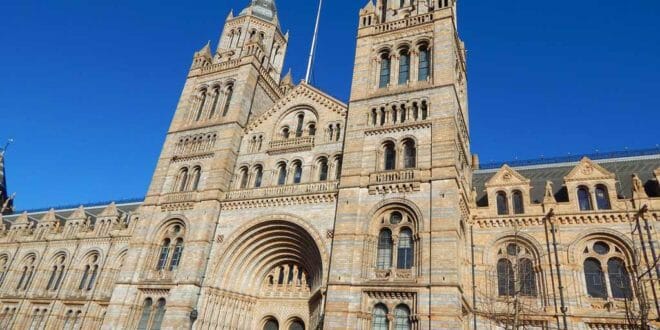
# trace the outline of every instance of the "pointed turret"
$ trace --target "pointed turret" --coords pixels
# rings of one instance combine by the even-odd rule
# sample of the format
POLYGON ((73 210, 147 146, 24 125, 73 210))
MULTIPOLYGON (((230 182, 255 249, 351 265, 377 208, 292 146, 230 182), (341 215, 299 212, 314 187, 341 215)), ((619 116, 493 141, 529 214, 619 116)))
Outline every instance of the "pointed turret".
POLYGON ((6 147, 4 149, 0 149, 0 213, 5 214, 11 214, 13 211, 13 202, 10 198, 7 191, 6 178, 5 172, 4 159, 6 147))

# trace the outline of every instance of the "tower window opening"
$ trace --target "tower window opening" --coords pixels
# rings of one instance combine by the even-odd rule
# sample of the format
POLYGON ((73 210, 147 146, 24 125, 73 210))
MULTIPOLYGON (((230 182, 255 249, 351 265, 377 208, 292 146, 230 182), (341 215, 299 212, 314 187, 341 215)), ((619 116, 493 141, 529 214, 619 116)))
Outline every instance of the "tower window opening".
POLYGON ((419 50, 419 64, 418 81, 427 81, 430 75, 430 53, 427 45, 422 45, 419 50))
POLYGON ((379 88, 383 88, 387 87, 390 83, 390 77, 391 63, 390 54, 386 52, 384 52, 381 56, 380 74, 379 87, 379 88))
POLYGON ((404 85, 408 83, 410 76, 410 54, 408 49, 403 49, 400 54, 399 67, 399 79, 398 81, 399 85, 404 85))

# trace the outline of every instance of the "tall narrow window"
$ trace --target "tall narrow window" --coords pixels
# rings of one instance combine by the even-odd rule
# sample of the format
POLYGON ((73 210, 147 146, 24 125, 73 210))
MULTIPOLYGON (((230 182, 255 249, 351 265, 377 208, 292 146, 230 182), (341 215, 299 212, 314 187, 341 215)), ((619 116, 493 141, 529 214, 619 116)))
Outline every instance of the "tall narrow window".
POLYGON ((399 85, 404 85, 408 83, 410 76, 410 55, 408 49, 404 50, 400 53, 399 68, 399 82, 398 80, 399 85))
POLYGON ((302 177, 302 166, 300 162, 295 162, 294 165, 294 176, 293 178, 294 182, 292 183, 297 184, 301 183, 302 177))
POLYGON ((26 278, 28 270, 28 267, 26 266, 24 266, 22 271, 22 275, 21 275, 20 279, 16 288, 18 290, 20 290, 26 278))
POLYGON ((372 330, 389 330, 389 322, 387 316, 387 309, 383 304, 379 304, 374 307, 372 318, 372 330))
POLYGON ((395 323, 394 330, 411 330, 410 317, 410 309, 405 305, 401 304, 396 307, 394 313, 394 321, 395 323))
POLYGON ((89 282, 88 281, 87 289, 88 291, 92 289, 94 285, 98 275, 98 270, 99 266, 98 265, 94 265, 92 268, 92 270, 89 282))
POLYGON ((222 115, 224 117, 227 115, 228 111, 229 110, 233 95, 233 85, 231 85, 227 87, 226 95, 223 112, 222 115))
POLYGON ((396 156, 395 147, 393 143, 389 142, 384 145, 384 170, 394 170, 395 168, 396 156))
POLYGON ((520 191, 516 190, 517 191, 514 191, 512 195, 514 212, 516 214, 522 214, 524 213, 524 209, 522 193, 520 191))
POLYGON ((242 168, 240 172, 240 189, 244 189, 247 188, 248 180, 248 172, 247 168, 242 168))
POLYGON ((390 75, 391 61, 389 53, 386 52, 381 55, 380 72, 379 86, 380 88, 384 88, 388 86, 390 82, 390 75))
POLYGON ((337 157, 335 160, 335 179, 338 180, 340 179, 342 170, 342 159, 341 157, 337 157))
POLYGON ((607 188, 603 185, 597 185, 595 189, 596 201, 596 202, 598 209, 603 210, 607 210, 611 209, 610 201, 609 200, 609 196, 607 188))
POLYGON ((616 258, 610 258, 607 264, 609 280, 612 294, 613 298, 624 299, 630 299, 632 296, 632 292, 630 284, 630 278, 624 264, 623 260, 616 258))
POLYGON ((79 286, 79 290, 80 290, 84 289, 85 285, 86 282, 89 275, 90 270, 90 266, 88 265, 87 264, 84 268, 83 275, 80 282, 79 286))
POLYGON ((580 186, 577 191, 579 207, 581 211, 588 211, 593 210, 593 206, 592 206, 590 194, 588 188, 583 186, 580 186))
POLYGON ((430 69, 430 53, 427 45, 422 45, 419 50, 419 64, 418 81, 427 81, 429 77, 430 69))
POLYGON ((210 113, 208 118, 212 120, 215 115, 216 109, 218 105, 220 97, 221 92, 219 87, 218 87, 214 89, 214 98, 213 103, 211 108, 210 113))
POLYGON ((263 176, 263 170, 261 166, 257 166, 255 170, 255 174, 254 187, 257 188, 261 187, 263 176))
POLYGON ((168 238, 164 239, 162 244, 160 250, 159 258, 157 266, 157 270, 163 270, 165 267, 169 255, 170 245, 170 240, 171 239, 168 238))
POLYGON ((201 93, 200 97, 201 99, 199 104, 199 108, 197 110, 196 121, 197 121, 201 120, 204 108, 206 103, 207 95, 207 91, 205 90, 204 89, 201 93))
POLYGON ((416 166, 416 151, 415 142, 411 140, 407 140, 404 144, 404 167, 407 168, 415 168, 416 166))
POLYGON ((327 159, 324 158, 319 161, 319 181, 327 181, 328 177, 328 163, 327 159))
POLYGON ((304 115, 305 114, 299 114, 297 117, 296 136, 297 137, 302 137, 303 133, 304 115))
POLYGON ((392 256, 392 233, 386 229, 382 229, 379 235, 378 241, 377 262, 377 269, 387 269, 391 268, 392 256))
POLYGON ((197 191, 199 187, 199 184, 201 176, 201 168, 199 167, 195 167, 193 170, 192 174, 191 187, 190 191, 197 191))
POLYGON ((496 197, 497 209, 498 215, 505 215, 509 214, 507 197, 505 192, 498 192, 496 197))
POLYGON ((315 124, 311 124, 308 126, 309 136, 315 136, 316 132, 316 126, 315 124))
POLYGON ((290 131, 288 127, 283 127, 281 133, 283 139, 288 139, 290 135, 290 131))
POLYGON ((160 330, 161 328, 165 313, 166 309, 166 301, 164 298, 160 298, 157 303, 157 306, 153 322, 150 328, 154 330, 160 330))
POLYGON ((605 279, 601 264, 597 259, 593 258, 587 258, 584 262, 584 270, 585 280, 587 287, 587 293, 592 297, 597 298, 601 298, 606 299, 608 295, 607 290, 605 283, 605 279))
POLYGON ((518 266, 518 281, 520 281, 520 290, 522 295, 527 296, 536 296, 536 283, 535 272, 533 266, 533 262, 529 259, 523 258, 525 259, 520 259, 518 266))
POLYGON ((507 259, 500 259, 497 264, 498 291, 500 296, 513 296, 515 293, 515 281, 513 267, 511 262, 507 259))
POLYGON ((151 314, 153 302, 151 298, 147 298, 143 303, 141 316, 138 324, 137 329, 142 330, 146 330, 148 329, 148 325, 151 314))
POLYGON ((178 185, 176 191, 181 192, 185 191, 188 181, 188 168, 184 168, 180 170, 179 175, 177 179, 178 185))
POLYGON ((169 266, 169 270, 172 271, 177 269, 180 263, 183 250, 183 239, 179 237, 176 241, 174 248, 172 259, 169 266))
POLYGON ((58 268, 57 266, 53 266, 52 269, 48 282, 46 290, 50 290, 54 289, 55 282, 57 278, 58 268))
POLYGON ((397 269, 408 269, 412 268, 413 264, 413 244, 412 231, 409 229, 403 229, 399 234, 399 239, 397 249, 397 269))
POLYGON ((335 136, 336 134, 335 139, 335 141, 339 141, 341 137, 341 128, 340 124, 337 124, 336 127, 335 136))
POLYGON ((428 106, 426 102, 427 101, 422 101, 421 106, 421 118, 422 120, 426 120, 428 116, 428 106))
POLYGON ((287 174, 286 165, 284 164, 280 164, 279 167, 278 180, 277 184, 281 186, 286 184, 286 180, 287 174))

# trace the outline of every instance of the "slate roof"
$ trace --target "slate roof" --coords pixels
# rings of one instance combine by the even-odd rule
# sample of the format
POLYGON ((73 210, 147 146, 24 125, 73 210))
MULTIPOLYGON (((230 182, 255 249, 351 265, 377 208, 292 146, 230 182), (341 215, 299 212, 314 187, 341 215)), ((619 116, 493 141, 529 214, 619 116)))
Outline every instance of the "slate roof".
MULTIPOLYGON (((119 202, 115 205, 119 211, 125 213, 134 212, 142 205, 142 201, 133 201, 129 202, 119 202)), ((86 213, 95 218, 107 207, 111 204, 109 203, 95 204, 91 206, 84 207, 86 213)), ((58 218, 67 219, 79 208, 77 207, 67 207, 65 208, 55 209, 55 213, 58 218)), ((29 219, 39 221, 50 210, 37 210, 35 211, 27 211, 29 219)), ((12 223, 24 212, 20 211, 10 215, 6 215, 2 217, 3 221, 6 222, 12 223)))
MULTIPOLYGON (((619 182, 617 195, 622 198, 630 198, 632 194, 632 174, 637 174, 645 185, 645 189, 649 197, 660 197, 660 188, 654 176, 654 170, 660 168, 660 151, 655 154, 651 155, 593 160, 598 164, 614 174, 619 182)), ((539 202, 543 200, 546 181, 552 181, 556 202, 568 202, 568 193, 564 185, 564 177, 580 162, 562 162, 562 163, 522 166, 510 166, 525 177, 531 180, 531 198, 533 202, 539 202)), ((477 206, 488 206, 485 184, 499 169, 488 169, 474 171, 473 184, 477 192, 477 206)))

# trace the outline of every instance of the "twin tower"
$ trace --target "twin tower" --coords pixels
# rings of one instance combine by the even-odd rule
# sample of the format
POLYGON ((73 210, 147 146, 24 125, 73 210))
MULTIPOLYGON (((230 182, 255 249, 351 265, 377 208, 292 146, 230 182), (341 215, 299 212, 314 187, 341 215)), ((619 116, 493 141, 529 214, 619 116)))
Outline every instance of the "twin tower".
POLYGON ((140 209, 141 219, 131 239, 125 263, 117 278, 103 327, 149 328, 248 329, 457 329, 467 326, 471 292, 466 229, 472 177, 466 89, 466 64, 464 46, 457 33, 455 0, 371 0, 359 13, 355 62, 349 105, 304 82, 297 84, 282 73, 289 35, 282 32, 274 0, 254 0, 242 12, 228 16, 216 51, 208 45, 196 53, 147 195, 140 209))

